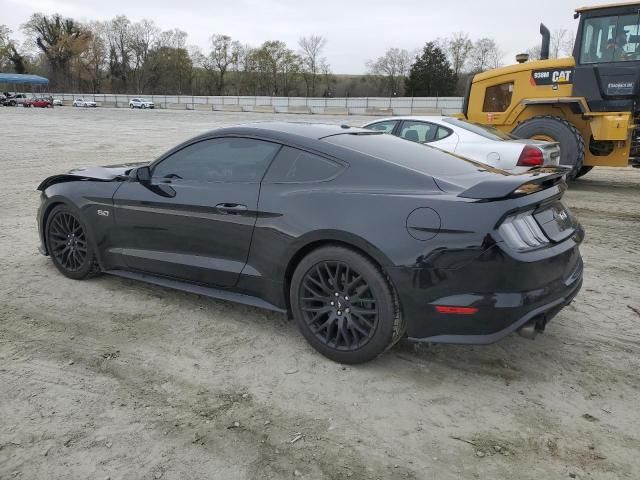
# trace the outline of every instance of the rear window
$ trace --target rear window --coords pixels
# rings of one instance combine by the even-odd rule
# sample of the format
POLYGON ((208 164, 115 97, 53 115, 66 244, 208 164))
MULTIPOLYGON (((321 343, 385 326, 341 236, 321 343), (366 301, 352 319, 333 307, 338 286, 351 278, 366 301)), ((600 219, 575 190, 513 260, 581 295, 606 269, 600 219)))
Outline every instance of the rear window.
POLYGON ((467 174, 483 170, 495 170, 490 167, 481 163, 450 154, 424 144, 409 142, 403 139, 388 135, 364 134, 341 134, 327 137, 322 140, 329 143, 356 151, 425 174, 437 176, 450 176, 467 174))
POLYGON ((491 140, 501 141, 518 139, 518 137, 503 132, 493 127, 467 121, 451 117, 453 118, 444 118, 443 121, 452 125, 466 130, 491 140))

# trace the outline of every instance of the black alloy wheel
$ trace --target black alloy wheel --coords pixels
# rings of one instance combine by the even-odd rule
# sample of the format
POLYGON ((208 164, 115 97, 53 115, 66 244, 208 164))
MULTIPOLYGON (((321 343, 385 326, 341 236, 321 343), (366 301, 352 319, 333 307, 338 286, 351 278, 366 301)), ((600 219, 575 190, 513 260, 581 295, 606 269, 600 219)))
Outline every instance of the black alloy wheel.
POLYGON ((74 279, 82 279, 97 273, 98 269, 85 226, 76 213, 64 206, 56 206, 48 217, 46 227, 46 234, 47 250, 56 268, 65 275, 74 279))
POLYGON ((319 352, 334 361, 351 364, 366 362, 376 357, 392 346, 404 335, 405 326, 394 290, 381 268, 362 254, 347 247, 332 245, 319 248, 311 252, 299 262, 291 278, 290 299, 291 310, 301 332, 308 342, 319 352))
POLYGON ((362 275, 345 263, 337 261, 323 261, 315 265, 303 278, 301 304, 304 320, 318 339, 331 348, 344 351, 354 351, 368 342, 374 334, 378 321, 377 303, 370 287, 362 275))

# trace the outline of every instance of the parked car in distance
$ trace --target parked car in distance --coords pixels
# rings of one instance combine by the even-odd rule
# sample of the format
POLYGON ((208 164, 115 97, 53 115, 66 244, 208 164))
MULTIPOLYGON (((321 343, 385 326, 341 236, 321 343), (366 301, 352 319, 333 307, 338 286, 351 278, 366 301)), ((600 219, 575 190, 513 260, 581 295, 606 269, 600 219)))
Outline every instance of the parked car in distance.
POLYGON ((406 335, 413 341, 476 344, 492 343, 517 330, 530 337, 540 330, 578 293, 582 282, 581 226, 560 200, 564 192, 563 169, 551 167, 524 174, 513 174, 423 145, 364 129, 333 125, 269 122, 213 130, 180 144, 151 163, 137 166, 88 167, 49 177, 37 187, 42 193, 37 218, 43 254, 48 254, 57 269, 71 279, 83 279, 101 272, 291 314, 307 341, 322 354, 338 362, 355 363, 371 360, 406 335))
POLYGON ((88 100, 89 99, 77 98, 79 99, 74 99, 73 104, 74 107, 89 107, 94 108, 97 106, 96 102, 88 100))
POLYGON ((534 167, 559 165, 560 155, 560 148, 558 143, 547 142, 539 140, 521 139, 488 126, 474 123, 453 117, 443 116, 408 116, 381 119, 367 123, 364 128, 385 132, 408 140, 425 144, 514 173, 524 172, 534 167))
POLYGON ((136 108, 145 109, 149 108, 154 110, 155 106, 153 102, 143 98, 134 98, 129 101, 129 105, 131 109, 136 108))
POLYGON ((61 99, 57 98, 53 98, 52 102, 53 106, 63 106, 63 101, 61 99))
POLYGON ((26 107, 47 108, 53 108, 53 104, 51 100, 47 98, 39 97, 34 97, 36 98, 29 99, 22 105, 26 107))
POLYGON ((24 105, 28 100, 27 95, 22 93, 13 93, 15 94, 11 94, 6 98, 5 103, 6 106, 15 106, 24 105))

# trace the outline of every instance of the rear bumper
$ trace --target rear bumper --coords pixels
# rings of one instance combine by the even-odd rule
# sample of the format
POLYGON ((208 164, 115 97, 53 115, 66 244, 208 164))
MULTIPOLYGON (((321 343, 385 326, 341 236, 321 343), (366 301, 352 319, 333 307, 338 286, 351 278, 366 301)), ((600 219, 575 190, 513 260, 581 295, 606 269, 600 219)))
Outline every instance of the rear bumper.
POLYGON ((568 240, 564 250, 553 255, 543 256, 531 261, 525 261, 508 256, 497 246, 490 248, 473 261, 458 269, 436 271, 420 268, 395 268, 390 275, 397 289, 403 314, 407 322, 407 334, 411 341, 442 343, 469 344, 488 344, 496 342, 530 322, 534 322, 540 330, 562 309, 572 301, 581 288, 583 275, 583 264, 578 248, 578 244, 568 240), (440 313, 435 306, 470 307, 477 310, 473 313, 440 313))
MULTIPOLYGON (((578 293, 582 285, 582 277, 580 276, 571 289, 566 292, 566 296, 561 297, 527 312, 527 313, 514 320, 504 328, 496 332, 483 334, 471 334, 467 335, 461 334, 445 335, 447 334, 419 338, 413 337, 409 337, 410 341, 418 342, 485 345, 494 343, 511 334, 530 322, 535 323, 537 329, 543 330, 547 323, 551 321, 561 309, 570 304, 578 293)), ((498 312, 497 310, 496 315, 506 315, 511 318, 515 312, 498 312)), ((523 298, 527 294, 522 294, 523 298)))

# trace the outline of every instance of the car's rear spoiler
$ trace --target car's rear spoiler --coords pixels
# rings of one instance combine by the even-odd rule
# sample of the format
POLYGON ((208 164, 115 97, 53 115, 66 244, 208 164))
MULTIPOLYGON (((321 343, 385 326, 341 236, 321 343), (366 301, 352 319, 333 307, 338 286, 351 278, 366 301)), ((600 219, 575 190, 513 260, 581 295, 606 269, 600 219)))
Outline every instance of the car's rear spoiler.
POLYGON ((561 167, 543 167, 526 174, 505 176, 503 177, 497 176, 489 180, 482 181, 465 190, 458 195, 459 197, 484 200, 492 200, 517 197, 537 192, 565 182, 565 176, 568 169, 561 167))

